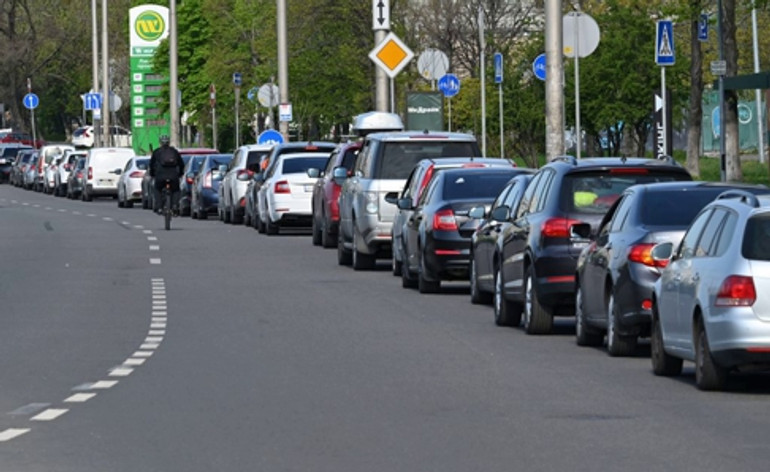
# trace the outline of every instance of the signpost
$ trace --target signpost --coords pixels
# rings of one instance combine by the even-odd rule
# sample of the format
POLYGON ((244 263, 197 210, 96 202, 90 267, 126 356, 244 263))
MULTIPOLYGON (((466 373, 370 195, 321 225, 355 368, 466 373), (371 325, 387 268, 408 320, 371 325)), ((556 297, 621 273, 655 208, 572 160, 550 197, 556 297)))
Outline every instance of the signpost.
MULTIPOLYGON (((662 97, 666 97, 666 78, 665 71, 667 66, 675 65, 675 53, 673 29, 673 22, 670 20, 658 20, 656 24, 656 37, 655 60, 657 65, 661 67, 661 89, 660 93, 662 97)), ((666 155, 671 155, 671 148, 668 137, 670 124, 668 119, 667 106, 667 99, 662 100, 660 140, 662 149, 666 152, 666 155)))
POLYGON ((237 149, 240 145, 240 138, 239 115, 239 110, 240 94, 242 82, 242 75, 238 72, 234 72, 232 78, 235 94, 235 146, 237 149))
POLYGON ((209 93, 210 103, 212 118, 212 137, 213 147, 217 149, 217 134, 216 111, 216 89, 215 84, 211 83, 209 89, 209 93))
POLYGON ((451 133, 452 129, 451 98, 459 93, 461 84, 459 78, 453 74, 446 74, 439 79, 438 84, 438 88, 448 100, 448 129, 451 133))
POLYGON ((34 110, 38 107, 39 103, 39 99, 37 95, 32 92, 31 78, 27 78, 27 86, 28 92, 23 98, 23 103, 26 108, 30 110, 31 116, 31 124, 33 143, 33 147, 37 147, 36 131, 35 120, 35 115, 34 110))
POLYGON ((414 57, 414 53, 394 34, 391 31, 369 54, 369 58, 382 70, 387 74, 390 80, 391 112, 395 112, 394 93, 394 78, 409 62, 414 57))
POLYGON ((500 157, 504 159, 504 133, 503 110, 503 93, 502 89, 503 75, 503 55, 499 52, 494 54, 493 58, 494 66, 494 77, 495 81, 498 85, 499 95, 499 113, 500 135, 500 157))

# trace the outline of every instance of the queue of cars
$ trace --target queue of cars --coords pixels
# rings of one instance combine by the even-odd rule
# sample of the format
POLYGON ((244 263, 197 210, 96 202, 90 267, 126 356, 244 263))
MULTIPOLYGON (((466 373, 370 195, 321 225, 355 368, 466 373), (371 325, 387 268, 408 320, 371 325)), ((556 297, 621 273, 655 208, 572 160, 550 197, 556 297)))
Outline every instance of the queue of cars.
MULTIPOLYGON (((732 371, 770 370, 770 289, 770 231, 770 187, 697 182, 672 159, 559 157, 539 169, 517 168, 509 159, 483 158, 473 137, 462 133, 396 131, 400 122, 362 133, 357 142, 340 144, 307 142, 243 147, 233 154, 205 153, 186 164, 190 216, 202 220, 215 213, 228 224, 245 223, 272 236, 288 225, 308 228, 313 245, 336 249, 337 263, 358 270, 374 270, 379 259, 388 260, 392 274, 400 277, 403 288, 417 288, 420 293, 439 293, 444 281, 468 281, 471 304, 489 304, 495 325, 521 327, 528 334, 550 334, 556 317, 573 317, 578 346, 603 346, 612 357, 635 355, 640 338, 649 338, 653 374, 670 377, 681 373, 684 359, 695 363, 695 384, 700 390, 723 390, 732 371)), ((118 206, 130 207, 129 202, 146 200, 139 178, 146 158, 132 156, 112 172, 118 176, 118 206)), ((80 177, 80 188, 71 179, 93 172, 91 162, 103 151, 91 149, 85 158, 53 158, 53 165, 70 165, 66 195, 97 191, 87 177, 80 177)), ((20 151, 18 161, 28 169, 37 169, 34 152, 20 151)), ((11 182, 20 181, 11 171, 11 182)))

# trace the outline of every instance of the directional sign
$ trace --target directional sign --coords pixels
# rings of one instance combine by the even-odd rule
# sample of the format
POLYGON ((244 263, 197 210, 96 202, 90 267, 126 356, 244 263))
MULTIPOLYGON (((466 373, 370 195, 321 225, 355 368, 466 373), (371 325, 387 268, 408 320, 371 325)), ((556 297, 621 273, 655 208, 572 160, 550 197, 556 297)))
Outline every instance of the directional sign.
POLYGON ((673 24, 671 20, 658 20, 657 23, 656 46, 656 64, 660 66, 667 66, 674 65, 675 61, 675 54, 673 30, 673 24))
POLYGON ((698 25, 698 40, 702 42, 708 41, 709 37, 709 14, 701 14, 699 18, 698 25))
POLYGON ((449 98, 458 94, 460 90, 460 80, 456 75, 452 74, 446 74, 440 78, 438 82, 438 86, 439 90, 443 93, 445 97, 449 98))
POLYGON ((291 103, 281 103, 279 106, 279 121, 289 122, 293 121, 293 111, 291 103))
POLYGON ((236 87, 240 87, 242 84, 242 77, 241 73, 237 72, 235 73, 233 73, 233 83, 235 86, 236 87))
POLYGON ((394 78, 408 63, 414 57, 414 53, 394 34, 390 32, 381 43, 370 52, 369 57, 376 64, 385 71, 390 78, 394 78))
POLYGON ((373 30, 390 30, 390 9, 389 0, 372 0, 373 10, 373 30))
POLYGON ((546 81, 546 54, 542 53, 536 57, 532 64, 532 69, 535 77, 542 81, 546 81))
POLYGON ((270 129, 264 131, 260 133, 257 139, 257 144, 279 144, 284 142, 283 135, 279 132, 275 130, 270 129))
POLYGON ((84 95, 84 110, 90 110, 101 109, 102 105, 102 95, 99 93, 90 92, 84 95))
POLYGON ((500 53, 495 53, 493 57, 494 59, 494 79, 496 84, 501 84, 503 81, 503 55, 500 53))
POLYGON ((23 103, 26 108, 31 110, 37 108, 39 104, 39 99, 37 95, 33 93, 27 93, 23 98, 23 103))

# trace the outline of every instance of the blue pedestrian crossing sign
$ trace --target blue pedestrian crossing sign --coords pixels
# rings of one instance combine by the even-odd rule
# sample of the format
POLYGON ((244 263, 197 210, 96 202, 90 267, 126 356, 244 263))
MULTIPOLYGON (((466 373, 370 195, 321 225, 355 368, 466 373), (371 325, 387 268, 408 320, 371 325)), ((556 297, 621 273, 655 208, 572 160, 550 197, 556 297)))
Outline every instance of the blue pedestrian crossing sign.
POLYGON ((656 51, 655 56, 657 65, 662 66, 667 66, 674 65, 675 61, 675 53, 673 29, 673 22, 670 20, 659 20, 657 23, 656 46, 656 51))
POLYGON ((26 108, 31 110, 37 108, 39 104, 39 99, 37 95, 33 93, 27 93, 23 98, 23 103, 26 108))

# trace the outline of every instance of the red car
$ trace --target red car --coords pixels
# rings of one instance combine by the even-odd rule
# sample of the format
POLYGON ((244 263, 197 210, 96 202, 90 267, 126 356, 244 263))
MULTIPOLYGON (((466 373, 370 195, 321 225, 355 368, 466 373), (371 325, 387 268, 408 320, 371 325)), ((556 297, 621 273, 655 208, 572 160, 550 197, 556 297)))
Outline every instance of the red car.
POLYGON ((9 143, 21 143, 29 146, 33 146, 33 142, 37 144, 34 145, 35 148, 39 148, 45 144, 45 141, 40 139, 33 141, 33 137, 28 134, 19 132, 11 131, 0 131, 0 142, 9 143))
POLYGON ((349 176, 354 166, 356 159, 363 143, 359 142, 351 142, 339 145, 331 154, 325 169, 309 169, 307 174, 311 177, 318 177, 313 189, 312 204, 312 241, 314 245, 321 246, 328 248, 337 247, 337 235, 339 220, 339 207, 338 202, 341 186, 333 180, 333 170, 338 167, 347 168, 349 176))

